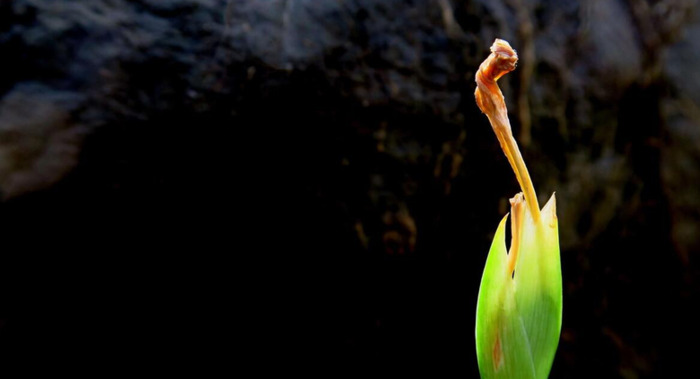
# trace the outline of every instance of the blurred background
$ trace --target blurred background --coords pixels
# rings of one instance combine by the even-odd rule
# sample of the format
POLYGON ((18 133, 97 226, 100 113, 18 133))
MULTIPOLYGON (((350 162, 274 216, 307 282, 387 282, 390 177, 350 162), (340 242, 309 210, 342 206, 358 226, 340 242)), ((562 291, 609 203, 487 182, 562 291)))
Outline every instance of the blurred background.
POLYGON ((421 375, 437 378, 478 377, 474 343, 475 308, 481 274, 493 233, 518 185, 488 123, 474 103, 474 74, 496 36, 508 40, 520 55, 518 69, 501 80, 513 127, 542 203, 556 190, 564 286, 564 315, 561 339, 551 378, 636 378, 688 376, 694 370, 698 326, 700 223, 700 5, 696 1, 646 0, 551 1, 545 0, 108 0, 102 1, 0 0, 0 367, 0 372, 135 373, 237 373, 244 362, 258 375, 298 373, 316 378, 421 375))

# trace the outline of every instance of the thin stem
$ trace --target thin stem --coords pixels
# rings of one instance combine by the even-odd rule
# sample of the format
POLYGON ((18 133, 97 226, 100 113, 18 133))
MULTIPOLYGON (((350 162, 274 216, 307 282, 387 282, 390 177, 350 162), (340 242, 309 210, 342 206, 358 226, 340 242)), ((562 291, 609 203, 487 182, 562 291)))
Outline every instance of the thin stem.
POLYGON ((512 277, 519 253, 522 237, 522 232, 523 228, 522 224, 524 219, 523 214, 524 209, 523 204, 524 200, 523 193, 518 193, 510 200, 511 208, 511 242, 507 260, 507 274, 512 277))
POLYGON ((515 174, 525 198, 528 207, 535 222, 540 220, 540 212, 537 197, 528 171, 512 132, 503 95, 496 81, 502 76, 515 69, 518 58, 517 54, 505 40, 496 39, 491 48, 491 54, 481 65, 476 76, 477 88, 475 94, 477 105, 488 118, 499 142, 515 174))

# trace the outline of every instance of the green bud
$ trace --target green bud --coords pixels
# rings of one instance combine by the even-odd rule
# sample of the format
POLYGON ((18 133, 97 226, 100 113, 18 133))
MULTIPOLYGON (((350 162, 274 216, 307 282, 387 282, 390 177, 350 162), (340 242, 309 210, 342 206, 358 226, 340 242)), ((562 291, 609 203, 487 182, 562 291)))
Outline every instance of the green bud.
POLYGON ((487 259, 481 283, 477 306, 476 341, 478 362, 482 378, 547 378, 556 352, 560 334, 562 315, 562 285, 555 199, 554 194, 542 210, 540 220, 535 222, 527 207, 517 210, 518 204, 512 205, 512 243, 508 254, 506 250, 505 235, 507 215, 499 224, 487 259))

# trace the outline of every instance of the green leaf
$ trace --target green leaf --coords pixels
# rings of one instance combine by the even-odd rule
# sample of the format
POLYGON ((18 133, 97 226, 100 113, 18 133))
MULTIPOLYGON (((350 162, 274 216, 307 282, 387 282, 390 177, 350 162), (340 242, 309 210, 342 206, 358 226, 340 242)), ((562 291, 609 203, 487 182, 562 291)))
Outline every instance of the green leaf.
POLYGON ((508 216, 504 217, 498 227, 487 259, 481 284, 477 306, 476 341, 478 362, 482 378, 547 378, 556 352, 561 328, 562 308, 562 287, 555 199, 554 195, 542 210, 539 221, 535 222, 529 210, 524 211, 520 230, 512 233, 520 233, 519 250, 513 276, 507 266, 508 256, 505 243, 505 227, 508 216))

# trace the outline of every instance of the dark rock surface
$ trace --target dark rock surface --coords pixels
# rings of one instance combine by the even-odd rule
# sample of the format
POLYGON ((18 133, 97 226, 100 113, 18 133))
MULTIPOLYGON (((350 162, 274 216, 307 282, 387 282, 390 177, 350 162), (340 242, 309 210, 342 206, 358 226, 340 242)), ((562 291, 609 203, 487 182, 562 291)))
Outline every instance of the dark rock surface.
POLYGON ((557 192, 565 289, 564 329, 552 377, 625 377, 681 376, 691 365, 693 353, 682 346, 700 335, 692 308, 700 293, 697 264, 700 194, 694 183, 700 181, 700 78, 697 72, 700 31, 697 4, 691 1, 505 1, 391 0, 381 1, 241 0, 95 1, 0 0, 0 46, 4 69, 0 77, 0 235, 4 260, 0 264, 0 359, 23 366, 39 359, 72 371, 88 360, 102 367, 158 367, 202 369, 232 364, 236 341, 267 370, 338 376, 379 371, 392 376, 423 371, 433 377, 477 376, 473 334, 476 294, 490 238, 518 187, 487 122, 473 102, 474 73, 496 36, 510 41, 520 54, 519 68, 502 81, 513 125, 542 201, 557 192))

